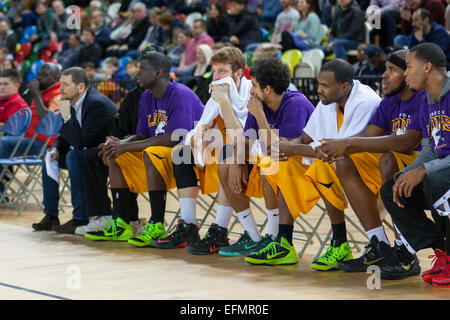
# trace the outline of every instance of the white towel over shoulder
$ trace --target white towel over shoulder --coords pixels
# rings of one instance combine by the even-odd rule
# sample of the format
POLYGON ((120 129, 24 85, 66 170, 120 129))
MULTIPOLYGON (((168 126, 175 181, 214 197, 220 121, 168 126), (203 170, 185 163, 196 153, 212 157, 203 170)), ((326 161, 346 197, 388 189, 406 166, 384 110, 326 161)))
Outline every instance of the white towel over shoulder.
MULTIPOLYGON (((237 117, 243 128, 244 128, 248 113, 247 105, 250 97, 250 92, 252 85, 251 81, 242 76, 241 81, 239 92, 238 91, 232 77, 225 77, 225 78, 212 82, 211 85, 229 83, 229 95, 232 107, 237 117)), ((202 115, 195 128, 188 133, 185 140, 185 145, 190 145, 191 139, 195 135, 196 131, 200 129, 202 125, 212 125, 213 122, 219 114, 222 116, 219 104, 211 98, 210 98, 206 104, 202 115)), ((196 145, 197 153, 196 157, 200 165, 204 167, 204 161, 203 156, 201 153, 202 140, 197 138, 196 145)))
POLYGON ((320 139, 344 138, 354 136, 362 132, 366 127, 371 117, 380 103, 381 99, 376 92, 372 90, 369 86, 362 84, 357 80, 353 80, 353 87, 344 109, 344 121, 339 131, 337 125, 337 109, 338 107, 336 103, 325 105, 319 102, 303 131, 314 140, 310 145, 314 148, 320 145, 320 139))

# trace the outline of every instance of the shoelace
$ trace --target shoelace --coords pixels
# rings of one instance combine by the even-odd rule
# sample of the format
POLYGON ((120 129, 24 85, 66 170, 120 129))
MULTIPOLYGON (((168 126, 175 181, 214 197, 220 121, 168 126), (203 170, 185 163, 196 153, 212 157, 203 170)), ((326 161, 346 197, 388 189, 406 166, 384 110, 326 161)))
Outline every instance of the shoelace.
POLYGON ((110 225, 107 226, 102 229, 103 232, 106 232, 110 230, 111 229, 112 236, 115 237, 117 236, 117 224, 116 220, 112 219, 110 219, 110 225))
POLYGON ((261 250, 258 254, 262 254, 267 252, 270 251, 269 253, 270 255, 274 255, 277 254, 276 246, 276 242, 271 242, 270 244, 261 250))
POLYGON ((246 235, 248 234, 243 234, 237 242, 236 244, 244 244, 250 241, 251 240, 249 236, 246 235))
POLYGON ((155 226, 157 225, 148 223, 144 227, 144 232, 140 235, 139 236, 144 238, 147 239, 152 238, 152 233, 154 232, 155 228, 155 226))
POLYGON ((338 248, 333 247, 329 247, 323 256, 323 259, 330 260, 328 259, 332 258, 336 259, 337 251, 338 250, 333 250, 338 248))
POLYGON ((442 257, 445 257, 445 254, 442 252, 438 252, 438 254, 430 255, 428 257, 429 259, 433 258, 432 262, 431 262, 432 264, 438 259, 442 257))
POLYGON ((176 227, 176 228, 173 233, 168 236, 167 239, 171 240, 175 239, 180 238, 183 230, 182 229, 182 224, 180 223, 178 223, 176 227))

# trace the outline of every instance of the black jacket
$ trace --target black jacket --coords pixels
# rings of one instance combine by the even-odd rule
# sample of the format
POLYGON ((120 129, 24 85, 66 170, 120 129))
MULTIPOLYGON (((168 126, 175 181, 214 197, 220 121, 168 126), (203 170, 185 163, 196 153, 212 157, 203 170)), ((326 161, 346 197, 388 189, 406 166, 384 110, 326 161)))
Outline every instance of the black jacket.
POLYGON ((330 42, 336 38, 343 39, 353 40, 359 42, 364 41, 364 14, 357 3, 354 1, 342 11, 339 5, 336 5, 335 13, 332 19, 331 28, 331 38, 330 42))
POLYGON ((112 135, 122 140, 126 136, 135 134, 137 126, 138 121, 139 105, 140 98, 142 94, 145 90, 138 86, 127 93, 127 94, 121 104, 115 120, 115 126, 112 135))
POLYGON ((82 64, 86 62, 90 62, 94 63, 97 68, 98 66, 103 54, 102 49, 99 44, 95 42, 89 46, 83 45, 83 46, 78 57, 78 64, 82 64))
POLYGON ((257 15, 256 9, 246 7, 241 13, 235 16, 228 15, 228 35, 230 36, 234 35, 238 37, 240 42, 239 47, 243 52, 245 49, 248 44, 260 42, 261 40, 261 33, 258 20, 257 15))
POLYGON ((221 41, 223 37, 227 37, 228 35, 228 26, 227 17, 224 18, 219 20, 209 19, 207 23, 207 33, 213 38, 215 42, 219 42, 221 41))
POLYGON ((114 103, 91 86, 88 90, 82 105, 82 128, 74 116, 62 126, 59 137, 55 141, 53 146, 58 149, 63 158, 68 152, 70 147, 80 150, 87 148, 96 147, 105 141, 106 136, 111 135, 114 125, 117 109, 114 103))

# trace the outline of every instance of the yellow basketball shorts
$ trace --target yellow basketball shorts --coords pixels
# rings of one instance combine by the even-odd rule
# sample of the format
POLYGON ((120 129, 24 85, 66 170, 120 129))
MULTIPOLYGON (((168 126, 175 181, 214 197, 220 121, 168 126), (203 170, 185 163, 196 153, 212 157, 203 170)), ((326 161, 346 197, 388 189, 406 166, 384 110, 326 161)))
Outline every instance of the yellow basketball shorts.
POLYGON ((348 204, 340 182, 337 176, 336 171, 334 164, 330 164, 326 162, 316 159, 306 172, 305 174, 310 180, 313 184, 315 189, 323 195, 333 206, 342 211, 349 206, 348 204))
MULTIPOLYGON (((144 152, 148 155, 153 164, 163 179, 168 190, 176 188, 176 181, 173 173, 172 154, 175 148, 160 146, 152 146, 147 148, 142 152, 128 152, 121 155, 115 159, 121 169, 128 186, 132 192, 139 193, 143 193, 148 191, 146 172, 144 161, 144 152)), ((204 170, 195 169, 197 177, 200 181, 200 189, 204 194, 217 192, 219 182, 217 164, 206 165, 204 170)))
MULTIPOLYGON (((370 189, 373 194, 377 195, 378 198, 380 198, 379 192, 382 185, 382 179, 381 174, 379 168, 379 162, 381 157, 384 153, 373 153, 364 152, 360 153, 351 154, 350 157, 355 165, 362 180, 366 186, 370 189)), ((400 171, 414 162, 416 157, 417 157, 418 151, 414 151, 408 154, 394 152, 390 152, 396 157, 398 167, 400 171)))
POLYGON ((302 163, 302 156, 292 156, 286 161, 275 162, 269 161, 261 161, 258 165, 265 177, 272 187, 278 196, 278 190, 280 190, 285 200, 293 219, 296 219, 300 213, 306 214, 313 208, 320 199, 320 195, 315 188, 313 183, 308 179, 306 178, 305 174, 308 170, 309 166, 302 163), (275 170, 273 166, 279 166, 275 170))

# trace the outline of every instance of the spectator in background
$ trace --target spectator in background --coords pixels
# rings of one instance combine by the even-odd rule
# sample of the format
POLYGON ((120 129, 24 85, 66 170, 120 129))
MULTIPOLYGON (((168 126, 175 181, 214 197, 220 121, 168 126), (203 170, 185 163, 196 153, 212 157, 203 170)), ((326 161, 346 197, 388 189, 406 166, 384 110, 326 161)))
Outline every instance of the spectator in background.
POLYGON ((101 1, 95 0, 89 2, 89 6, 84 8, 84 10, 91 18, 93 14, 93 13, 97 11, 103 12, 102 4, 101 1))
POLYGON ((443 4, 441 0, 405 0, 403 5, 400 9, 401 23, 401 34, 396 36, 394 39, 394 46, 402 46, 407 47, 409 41, 408 37, 411 33, 413 28, 412 21, 412 15, 417 9, 422 8, 428 10, 431 14, 431 19, 429 20, 445 26, 445 9, 443 4))
POLYGON ((178 34, 178 45, 174 47, 170 50, 168 51, 167 56, 171 59, 172 63, 172 67, 171 72, 176 72, 182 58, 185 53, 186 47, 191 37, 191 33, 187 30, 181 30, 178 34))
POLYGON ((75 33, 71 33, 68 38, 68 49, 64 50, 57 58, 58 63, 61 64, 63 70, 73 66, 78 65, 78 61, 81 49, 82 49, 81 40, 80 36, 79 35, 75 33))
POLYGON ((105 74, 104 79, 107 81, 117 81, 128 80, 129 78, 127 74, 122 70, 120 68, 119 60, 115 57, 108 57, 103 62, 106 67, 105 68, 105 74))
POLYGON ((82 33, 82 39, 84 44, 80 51, 78 59, 78 64, 82 64, 85 62, 90 62, 94 63, 95 67, 98 67, 100 61, 102 57, 102 49, 99 44, 95 43, 95 33, 93 29, 84 29, 82 33))
POLYGON ((297 1, 295 0, 280 0, 281 8, 282 6, 282 11, 277 16, 275 24, 275 28, 271 38, 271 43, 281 43, 281 36, 282 32, 293 32, 295 29, 298 22, 300 18, 300 14, 295 8, 297 1))
POLYGON ((185 53, 181 60, 177 73, 180 77, 184 71, 188 74, 193 72, 194 66, 196 62, 196 53, 197 47, 201 44, 207 44, 211 47, 215 44, 214 40, 206 33, 206 23, 203 19, 198 19, 194 21, 193 26, 191 30, 193 37, 189 41, 186 47, 185 53))
POLYGON ((9 21, 6 19, 1 19, 0 22, 0 46, 5 47, 8 49, 8 53, 10 54, 14 54, 16 50, 16 44, 18 43, 18 39, 16 34, 15 33, 11 28, 9 21))
MULTIPOLYGON (((380 7, 381 21, 381 29, 374 29, 374 32, 380 33, 380 47, 392 47, 394 43, 394 38, 396 34, 397 25, 400 21, 400 8, 404 0, 370 0, 370 6, 374 5, 380 7)), ((368 10, 366 13, 366 18, 368 18, 370 13, 368 10)))
POLYGON ((37 33, 30 38, 31 42, 34 43, 41 41, 50 40, 54 41, 58 40, 55 30, 56 29, 52 15, 48 13, 47 6, 45 2, 38 2, 35 9, 38 16, 37 22, 36 23, 37 33))
POLYGON ((36 12, 35 13, 36 9, 37 2, 32 0, 28 0, 30 1, 24 1, 22 5, 21 20, 21 26, 23 30, 30 26, 36 25, 38 18, 38 16, 36 12))
POLYGON ((181 30, 183 30, 183 25, 181 21, 175 18, 171 13, 166 11, 160 15, 159 20, 161 27, 164 31, 164 37, 165 41, 162 47, 167 51, 178 45, 178 35, 181 30))
POLYGON ((95 40, 102 48, 106 48, 106 46, 110 44, 111 40, 110 39, 110 35, 111 31, 109 27, 108 26, 104 24, 104 14, 99 10, 97 10, 92 12, 91 17, 94 26, 93 28, 95 35, 95 40))
POLYGON ((243 53, 249 44, 261 42, 261 32, 257 16, 257 12, 251 7, 246 7, 247 0, 230 0, 230 8, 228 16, 228 23, 229 41, 234 45, 240 48, 243 53))
POLYGON ((332 19, 332 26, 329 38, 328 44, 322 47, 322 49, 326 56, 334 53, 336 58, 338 58, 346 60, 348 50, 356 49, 359 42, 362 42, 364 38, 364 14, 359 7, 355 0, 337 0, 337 4, 335 8, 335 12, 332 19))
POLYGON ((105 55, 110 56, 115 56, 120 57, 127 54, 128 50, 137 50, 139 46, 145 38, 149 24, 147 17, 145 4, 141 2, 137 2, 132 7, 130 16, 119 26, 111 31, 110 38, 116 43, 107 47, 105 55))
POLYGON ((209 19, 207 23, 207 33, 213 38, 215 42, 228 41, 228 32, 227 13, 226 6, 223 1, 218 1, 214 3, 211 3, 208 8, 209 15, 209 19))
POLYGON ((133 81, 134 81, 134 86, 136 86, 137 76, 137 74, 139 70, 139 61, 137 60, 131 60, 126 63, 126 74, 127 74, 129 79, 133 81))
MULTIPOLYGON (((4 70, 0 72, 0 132, 4 125, 10 117, 20 109, 28 107, 27 103, 23 99, 18 92, 20 86, 21 80, 20 74, 15 70, 4 70)), ((0 145, 4 141, 0 140, 0 145)))
POLYGON ((180 79, 180 82, 188 86, 189 88, 194 89, 197 85, 199 79, 206 73, 211 71, 210 61, 212 56, 213 56, 213 52, 210 46, 206 44, 202 44, 197 47, 196 54, 196 62, 195 67, 192 74, 188 74, 184 73, 180 79))
POLYGON ((7 47, 1 46, 0 49, 0 66, 3 66, 3 64, 6 60, 11 59, 13 59, 13 55, 10 54, 7 47))
POLYGON ((259 18, 260 23, 262 27, 267 29, 268 30, 272 29, 274 25, 278 13, 282 11, 282 6, 281 8, 280 0, 262 0, 262 12, 259 18))
POLYGON ((198 12, 202 13, 202 14, 206 12, 206 9, 208 5, 208 0, 192 0, 189 5, 184 5, 180 6, 177 10, 178 13, 186 14, 187 15, 193 12, 198 12))
POLYGON ((431 13, 427 10, 422 8, 418 8, 414 13, 412 17, 412 24, 414 28, 409 37, 408 48, 411 48, 421 43, 429 42, 433 43, 437 45, 442 49, 445 54, 447 58, 447 69, 450 69, 450 36, 447 31, 442 25, 432 22, 431 17, 431 13))
POLYGON ((98 73, 97 74, 95 65, 91 62, 86 62, 82 64, 83 71, 84 70, 88 76, 90 82, 96 82, 94 83, 100 82, 104 80, 104 75, 98 73))
POLYGON ((65 8, 63 1, 59 0, 55 0, 57 1, 53 1, 51 5, 54 13, 53 20, 53 22, 54 30, 56 34, 59 41, 64 41, 68 39, 71 30, 68 29, 67 24, 68 18, 69 20, 70 15, 66 13, 65 8))
POLYGON ((160 15, 164 12, 159 8, 154 6, 149 12, 148 18, 150 25, 143 40, 139 46, 138 51, 131 53, 129 51, 128 55, 135 59, 138 58, 139 54, 147 47, 153 45, 160 47, 164 44, 164 31, 161 26, 159 21, 160 15))
POLYGON ((7 59, 3 61, 2 71, 3 70, 16 69, 14 62, 15 61, 11 59, 7 59))
POLYGON ((352 65, 355 72, 355 76, 358 77, 362 68, 366 66, 368 64, 367 57, 365 51, 368 47, 368 44, 364 43, 360 43, 357 48, 357 62, 356 62, 352 65))
POLYGON ((297 9, 300 14, 300 19, 297 24, 294 32, 288 32, 286 31, 282 33, 282 42, 283 52, 292 49, 309 50, 320 46, 322 40, 325 35, 325 31, 322 26, 320 19, 316 12, 317 10, 317 0, 298 0, 297 5, 297 9))
MULTIPOLYGON (((387 57, 385 53, 379 46, 373 45, 369 45, 365 50, 365 54, 367 58, 368 63, 362 68, 356 76, 361 77, 368 76, 372 76, 374 77, 379 76, 381 81, 382 74, 386 71, 386 67, 387 57)), ((365 84, 371 86, 375 90, 379 89, 379 84, 380 84, 378 79, 370 79, 366 80, 362 79, 360 81, 365 84)))

